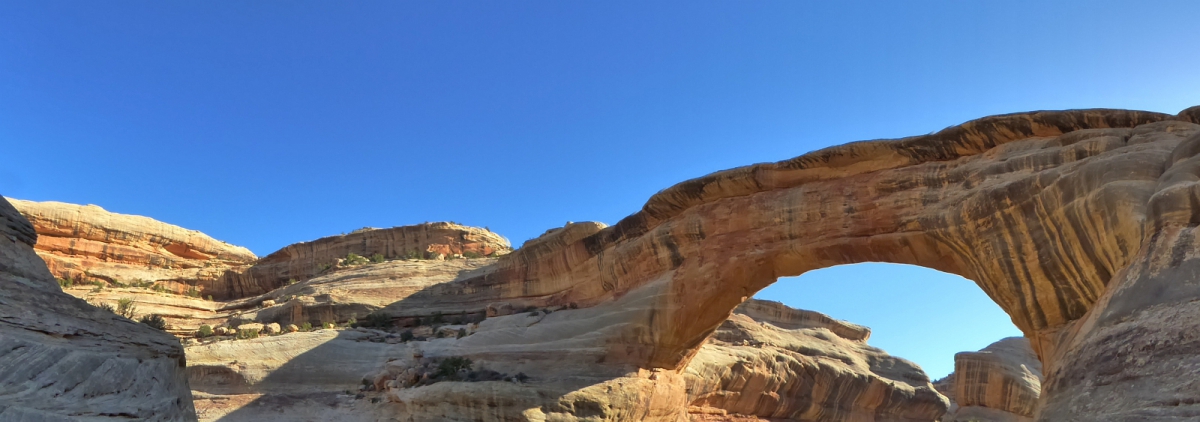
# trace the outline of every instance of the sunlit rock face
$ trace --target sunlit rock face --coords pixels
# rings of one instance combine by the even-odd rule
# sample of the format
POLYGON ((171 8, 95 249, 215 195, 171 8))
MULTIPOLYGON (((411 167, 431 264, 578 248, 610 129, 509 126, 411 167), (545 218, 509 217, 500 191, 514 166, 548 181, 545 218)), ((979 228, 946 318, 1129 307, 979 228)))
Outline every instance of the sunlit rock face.
POLYGON ((212 296, 216 299, 231 300, 265 293, 293 281, 306 280, 328 270, 352 253, 365 257, 376 255, 388 259, 410 256, 431 257, 484 256, 508 252, 511 248, 506 239, 486 229, 464 226, 453 223, 432 223, 383 229, 366 228, 346 234, 293 244, 260 259, 245 248, 216 240, 198 231, 190 230, 141 216, 112 213, 94 205, 85 206, 55 202, 39 202, 12 200, 13 205, 32 222, 39 236, 35 249, 56 277, 73 279, 82 285, 98 280, 116 286, 140 281, 157 283, 171 292, 183 293, 194 287, 200 297, 212 296))
POLYGON ((936 384, 937 389, 953 402, 951 411, 943 418, 944 422, 970 421, 989 422, 1031 422, 1036 412, 1037 401, 1041 390, 1042 366, 1025 338, 1013 337, 1000 340, 977 352, 962 352, 955 355, 955 371, 936 384))
POLYGON ((32 223, 39 235, 35 249, 55 277, 72 279, 82 284, 93 281, 127 284, 140 280, 161 283, 165 288, 182 293, 192 286, 205 287, 204 294, 220 294, 205 286, 223 278, 227 271, 246 268, 258 258, 244 247, 227 244, 202 233, 141 216, 111 213, 96 205, 79 205, 56 202, 36 202, 10 199, 11 204, 32 223))
MULTIPOLYGON (((845 409, 838 393, 790 394, 808 383, 786 381, 820 368, 819 380, 852 378, 874 352, 864 349, 842 361, 845 368, 788 348, 793 339, 762 341, 775 352, 733 352, 746 362, 736 371, 692 368, 729 357, 713 356, 704 348, 738 305, 778 278, 834 265, 871 261, 919 265, 970 278, 1009 314, 1043 364, 1045 376, 1032 418, 1047 421, 1187 420, 1200 414, 1200 383, 1187 368, 1200 367, 1200 320, 1196 228, 1200 223, 1199 111, 1191 108, 1177 115, 1121 110, 1088 110, 1024 113, 982 118, 926 136, 846 144, 780 162, 732 169, 678 184, 653 196, 641 210, 613 226, 584 222, 553 230, 503 257, 461 261, 459 271, 427 271, 437 263, 399 261, 321 272, 319 266, 347 252, 336 239, 323 253, 289 252, 283 263, 258 275, 223 278, 224 291, 239 299, 213 310, 215 318, 320 322, 362 312, 380 312, 399 326, 437 316, 486 316, 464 336, 379 347, 322 379, 335 380, 365 368, 383 368, 383 379, 421 371, 426 358, 467 357, 495 373, 531 375, 531 382, 451 382, 378 391, 396 414, 424 415, 413 420, 684 420, 688 419, 769 420, 785 414, 823 420, 919 420, 944 408, 927 383, 898 360, 889 365, 866 365, 858 409, 845 409), (922 404, 911 410, 893 405, 893 397, 922 404), (738 380, 775 380, 778 384, 738 384, 738 380), (382 301, 365 296, 395 294, 382 301), (298 283, 278 289, 295 275, 298 283), (756 391, 762 400, 745 399, 756 391)), ((268 385, 293 373, 280 365, 332 366, 347 342, 380 344, 366 333, 312 341, 290 353, 260 353, 279 362, 248 372, 217 349, 196 372, 214 392, 225 384, 268 385)), ((285 400, 247 387, 255 403, 222 414, 222 420, 252 420, 285 400)), ((775 327, 783 330, 826 330, 829 342, 856 342, 853 327, 775 327)), ((269 344, 275 337, 245 341, 269 344)), ((754 335, 782 335, 766 329, 754 335)))
POLYGON ((822 421, 935 421, 946 411, 948 404, 933 388, 927 376, 917 365, 865 344, 870 331, 864 327, 830 318, 820 313, 790 308, 778 303, 750 299, 722 324, 685 368, 684 379, 687 385, 689 419, 695 421, 761 420, 822 421))
POLYGON ((1130 418, 1192 418, 1200 412, 1197 378, 1179 369, 1200 366, 1196 333, 1200 331, 1200 289, 1194 282, 1195 225, 1200 224, 1197 160, 1200 144, 1195 108, 1176 115, 1120 110, 1089 110, 1024 113, 984 118, 928 135, 896 140, 853 143, 818 151, 783 162, 736 168, 678 184, 653 196, 642 210, 614 225, 574 241, 548 242, 502 259, 497 270, 462 284, 492 288, 470 301, 514 299, 535 304, 575 303, 587 307, 640 298, 646 303, 644 312, 633 313, 609 344, 605 361, 680 371, 739 303, 776 279, 834 265, 871 261, 919 265, 970 278, 1009 314, 1043 362, 1046 374, 1037 417, 1041 420, 1126 420, 1130 418))
POLYGON ((43 261, 35 253, 33 247, 37 238, 33 226, 4 199, 0 197, 0 421, 97 421, 120 420, 183 421, 196 419, 184 369, 185 361, 182 347, 174 337, 99 309, 62 292, 43 261))

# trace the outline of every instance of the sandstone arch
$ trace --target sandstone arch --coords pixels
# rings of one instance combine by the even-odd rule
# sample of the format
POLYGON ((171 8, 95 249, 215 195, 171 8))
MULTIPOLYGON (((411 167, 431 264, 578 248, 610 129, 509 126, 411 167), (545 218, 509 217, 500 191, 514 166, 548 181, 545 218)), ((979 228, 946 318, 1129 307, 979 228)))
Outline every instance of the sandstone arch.
MULTIPOLYGON (((500 291, 492 296, 595 305, 638 294, 654 304, 610 346, 608 358, 645 367, 679 368, 735 306, 778 278, 833 265, 872 261, 919 265, 971 279, 998 303, 1032 342, 1049 375, 1044 398, 1050 413, 1112 407, 1094 394, 1087 403, 1074 401, 1083 385, 1108 376, 1110 394, 1117 396, 1130 389, 1119 377, 1159 377, 1158 381, 1181 381, 1166 368, 1154 365, 1138 376, 1121 368, 1124 361, 1107 361, 1109 373, 1088 375, 1115 346, 1093 336, 1141 317, 1139 312, 1166 307, 1177 315, 1196 313, 1187 303, 1200 297, 1191 266, 1200 209, 1196 188, 1200 134, 1194 107, 1177 116, 1125 110, 1090 110, 1024 113, 983 118, 930 135, 887 141, 860 142, 826 149, 782 162, 737 168, 681 183, 654 195, 641 211, 610 227, 576 226, 531 242, 477 282, 500 291)), ((1140 340, 1159 345, 1120 356, 1152 361, 1162 352, 1194 364, 1200 357, 1185 349, 1200 343, 1189 330, 1200 324, 1199 318, 1172 327, 1156 326, 1140 340), (1159 335, 1179 338, 1163 344, 1159 335)), ((1149 401, 1117 410, 1145 409, 1149 401)))

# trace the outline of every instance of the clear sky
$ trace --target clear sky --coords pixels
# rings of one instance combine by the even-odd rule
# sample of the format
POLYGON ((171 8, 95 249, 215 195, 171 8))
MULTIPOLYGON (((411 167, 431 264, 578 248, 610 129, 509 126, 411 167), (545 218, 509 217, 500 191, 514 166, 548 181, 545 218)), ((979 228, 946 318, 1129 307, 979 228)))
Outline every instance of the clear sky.
MULTIPOLYGON (((985 115, 1040 109, 1108 107, 1173 112, 1200 103, 1200 2, 1175 2, 617 2, 613 1, 431 2, 358 1, 148 2, 0 2, 0 194, 25 199, 98 204, 112 211, 143 215, 197 230, 264 255, 287 244, 358 229, 447 220, 492 228, 517 244, 565 221, 615 222, 638 209, 656 190, 721 169, 790 157, 848 141, 923 134, 985 115)), ((759 295, 873 327, 872 344, 922 364, 934 378, 950 372, 953 352, 978 349, 1003 336, 1018 334, 1004 314, 967 280, 913 267, 859 265, 817 271, 775 284, 759 295)))

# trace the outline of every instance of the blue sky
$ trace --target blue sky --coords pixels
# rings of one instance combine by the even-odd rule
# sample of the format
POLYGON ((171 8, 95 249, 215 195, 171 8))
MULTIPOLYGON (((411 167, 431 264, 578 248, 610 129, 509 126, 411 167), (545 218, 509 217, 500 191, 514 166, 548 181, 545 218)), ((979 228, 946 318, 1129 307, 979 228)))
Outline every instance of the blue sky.
MULTIPOLYGON (((731 167, 784 159, 847 141, 923 134, 985 115, 1039 109, 1108 107, 1173 112, 1200 103, 1200 55, 1195 54, 1200 3, 1180 2, 549 2, 80 2, 0 2, 0 186, 0 194, 17 198, 98 204, 112 211, 144 215, 206 233, 264 255, 287 244, 368 226, 383 227, 444 220, 489 227, 518 243, 568 221, 614 222, 637 210, 654 192, 686 179, 731 167)), ((936 377, 951 371, 953 352, 976 349, 1016 331, 1003 313, 967 280, 913 267, 861 265, 817 271, 775 284, 759 295, 873 327, 873 344, 919 363, 936 377)))

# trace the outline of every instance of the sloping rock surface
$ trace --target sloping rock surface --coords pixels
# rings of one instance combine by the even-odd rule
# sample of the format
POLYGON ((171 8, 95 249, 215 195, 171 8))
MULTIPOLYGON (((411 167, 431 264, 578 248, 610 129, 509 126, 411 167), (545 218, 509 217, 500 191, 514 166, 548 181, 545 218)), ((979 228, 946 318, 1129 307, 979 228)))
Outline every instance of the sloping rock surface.
POLYGON ((179 341, 169 335, 97 308, 62 292, 43 261, 35 253, 33 247, 37 237, 32 225, 5 200, 0 197, 0 421, 110 421, 126 420, 169 421, 196 420, 185 371, 185 358, 179 341))

